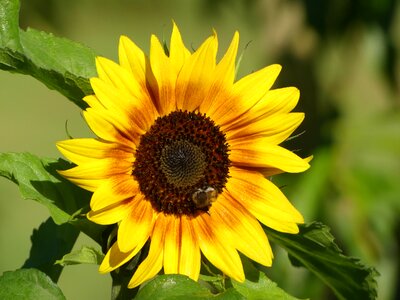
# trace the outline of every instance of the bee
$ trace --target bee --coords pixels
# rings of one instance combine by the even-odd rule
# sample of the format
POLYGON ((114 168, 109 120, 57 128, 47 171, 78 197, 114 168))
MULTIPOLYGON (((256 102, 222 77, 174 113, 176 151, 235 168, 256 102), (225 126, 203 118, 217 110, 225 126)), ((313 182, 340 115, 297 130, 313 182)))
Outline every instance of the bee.
POLYGON ((218 193, 214 188, 210 187, 207 187, 203 189, 200 188, 195 191, 192 195, 192 200, 195 205, 197 209, 203 210, 207 208, 217 199, 218 193))

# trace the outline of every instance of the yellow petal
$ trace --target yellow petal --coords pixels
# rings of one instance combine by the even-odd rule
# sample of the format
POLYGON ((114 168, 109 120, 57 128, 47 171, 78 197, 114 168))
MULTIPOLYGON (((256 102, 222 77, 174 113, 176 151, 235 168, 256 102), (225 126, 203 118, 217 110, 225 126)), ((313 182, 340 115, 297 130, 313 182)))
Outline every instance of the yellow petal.
POLYGON ((89 106, 90 107, 97 109, 105 109, 105 107, 100 101, 97 97, 97 96, 93 94, 94 95, 88 95, 84 97, 83 98, 83 99, 89 106))
POLYGON ((231 179, 230 177, 227 183, 226 188, 229 194, 240 203, 252 214, 265 225, 279 231, 293 233, 297 233, 298 229, 297 224, 305 222, 302 215, 298 212, 279 189, 275 185, 265 178, 259 173, 254 171, 250 171, 232 167, 230 170, 231 179))
POLYGON ((116 241, 111 248, 109 250, 105 256, 99 268, 99 272, 104 274, 110 272, 115 269, 119 267, 127 262, 131 259, 139 252, 140 248, 136 248, 132 250, 127 252, 123 252, 119 249, 118 244, 116 241))
POLYGON ((112 142, 124 145, 131 148, 136 148, 135 141, 133 141, 128 131, 129 129, 124 128, 125 124, 117 123, 115 118, 111 118, 104 110, 100 113, 89 107, 86 111, 83 111, 84 118, 91 129, 97 136, 106 141, 112 142))
POLYGON ((281 66, 276 64, 265 67, 265 68, 248 75, 244 77, 234 84, 233 90, 233 94, 239 96, 242 100, 242 105, 248 109, 254 106, 269 90, 272 86, 279 74, 281 70, 281 66))
POLYGON ((275 81, 281 69, 281 65, 272 65, 246 76, 233 85, 233 89, 230 94, 232 94, 224 101, 219 101, 220 103, 210 108, 209 114, 213 119, 216 122, 221 126, 232 123, 241 115, 249 110, 264 97, 275 81))
POLYGON ((180 35, 179 29, 175 23, 174 21, 173 23, 173 27, 170 44, 170 53, 169 58, 170 56, 171 67, 175 69, 175 73, 178 74, 178 73, 187 59, 191 55, 190 51, 186 48, 182 40, 181 33, 180 35))
POLYGON ((265 266, 271 266, 273 254, 267 238, 262 228, 259 223, 243 206, 227 195, 224 192, 213 205, 210 211, 214 223, 213 225, 214 229, 220 231, 222 236, 226 237, 225 241, 231 243, 231 245, 253 260, 265 266))
POLYGON ((194 229, 198 235, 198 237, 200 248, 205 257, 215 266, 228 276, 239 282, 243 282, 245 278, 242 264, 239 256, 235 248, 224 242, 225 237, 221 235, 218 230, 214 230, 211 225, 214 224, 209 215, 204 213, 197 216, 192 220, 194 229))
POLYGON ((264 142, 271 144, 279 144, 286 140, 298 127, 304 119, 304 113, 291 113, 282 115, 276 114, 268 117, 231 130, 224 130, 229 144, 234 148, 240 144, 249 144, 255 138, 263 138, 264 142))
MULTIPOLYGON (((94 179, 74 178, 68 178, 68 180, 80 187, 91 192, 93 192, 100 186, 105 183, 105 179, 94 179)), ((60 171, 56 171, 59 173, 62 175, 63 175, 60 171)))
POLYGON ((199 110, 203 113, 208 113, 211 106, 219 106, 224 100, 226 96, 228 90, 232 88, 235 76, 236 64, 235 66, 239 40, 239 33, 235 32, 231 43, 227 51, 224 56, 221 60, 217 65, 213 73, 212 78, 212 82, 206 96, 202 102, 201 102, 199 110))
MULTIPOLYGON (((98 108, 95 110, 98 111, 105 112, 113 116, 113 122, 121 123, 127 130, 131 131, 133 135, 142 134, 150 127, 158 115, 152 102, 146 94, 132 95, 121 89, 116 88, 110 84, 103 81, 98 78, 91 78, 91 85, 98 99, 104 106, 106 110, 98 108)), ((130 131, 126 133, 130 136, 130 131)))
POLYGON ((266 95, 252 108, 251 113, 255 115, 260 116, 270 115, 274 113, 287 113, 293 110, 297 104, 300 96, 300 93, 298 89, 294 87, 285 87, 283 88, 275 89, 268 91, 266 95))
POLYGON ((69 180, 74 179, 80 180, 81 179, 106 179, 113 175, 124 174, 131 174, 132 170, 132 161, 128 160, 120 160, 113 158, 106 158, 104 159, 92 160, 86 163, 72 168, 67 170, 58 171, 61 175, 69 179, 69 180))
POLYGON ((156 98, 156 106, 161 116, 167 115, 173 110, 175 109, 175 87, 176 77, 175 70, 171 66, 169 58, 167 57, 161 44, 156 36, 152 35, 151 38, 150 53, 150 57, 151 69, 156 81, 157 85, 156 95, 154 95, 156 98))
POLYGON ((134 207, 127 216, 123 219, 119 225, 118 233, 118 237, 117 239, 119 247, 122 251, 129 251, 137 247, 143 247, 149 236, 153 228, 155 219, 154 209, 149 201, 145 200, 143 195, 138 194, 133 201, 135 202, 132 204, 134 207))
POLYGON ((178 274, 179 270, 179 263, 181 247, 181 238, 182 234, 181 229, 181 221, 180 217, 177 217, 173 215, 165 216, 166 220, 166 226, 164 248, 164 274, 178 274))
POLYGON ((146 60, 146 56, 144 52, 132 41, 126 36, 121 36, 119 44, 119 59, 120 65, 131 72, 135 79, 142 87, 146 87, 146 65, 145 67, 146 60))
POLYGON ((135 150, 133 149, 124 148, 117 144, 98 140, 99 139, 87 138, 82 138, 80 139, 73 139, 61 141, 56 144, 59 151, 67 158, 76 164, 82 164, 87 162, 93 159, 112 158, 113 157, 117 159, 129 159, 129 157, 132 157, 135 150))
POLYGON ((161 270, 163 262, 163 246, 166 227, 167 222, 166 221, 165 215, 161 213, 158 215, 153 231, 151 238, 151 242, 149 251, 148 255, 139 266, 133 276, 128 285, 129 288, 133 288, 141 284, 145 281, 153 277, 161 270))
POLYGON ((300 94, 298 89, 294 87, 287 87, 271 90, 269 90, 261 100, 256 103, 251 109, 230 123, 228 123, 221 127, 221 129, 225 130, 233 128, 239 128, 244 125, 257 121, 261 119, 267 119, 274 116, 276 114, 282 115, 288 113, 294 109, 298 102, 300 94))
POLYGON ((252 144, 246 144, 236 145, 230 148, 230 153, 229 158, 231 161, 233 166, 256 168, 275 168, 292 173, 302 172, 308 169, 310 166, 306 161, 287 149, 269 143, 263 139, 257 139, 252 141, 252 144))
POLYGON ((141 94, 141 88, 139 84, 130 72, 113 61, 103 57, 96 57, 96 66, 98 73, 100 79, 105 82, 113 86, 118 90, 122 91, 133 96, 139 97, 141 94))
POLYGON ((262 173, 264 177, 268 178, 272 176, 284 173, 285 172, 279 169, 273 168, 265 168, 267 169, 262 169, 261 168, 260 173, 262 173))
MULTIPOLYGON (((102 123, 107 123, 111 125, 112 135, 114 136, 114 140, 118 141, 120 144, 128 146, 135 147, 139 143, 140 135, 146 132, 136 123, 132 121, 138 118, 131 118, 123 113, 119 113, 115 111, 111 110, 106 110, 101 108, 92 109, 94 108, 88 108, 84 113, 85 118, 92 130, 102 131, 101 129, 93 127, 94 125, 91 120, 98 123, 98 119, 102 118, 102 123), (92 118, 90 120, 87 118, 92 118)), ((146 122, 144 125, 141 124, 143 128, 147 126, 146 122)), ((108 130, 107 127, 102 130, 108 130)))
MULTIPOLYGON (((181 274, 186 275, 197 282, 199 276, 201 264, 201 255, 198 241, 197 234, 194 230, 193 226, 189 217, 183 216, 181 218, 181 244, 180 251, 179 266, 178 273, 181 274)), ((165 267, 165 261, 164 264, 165 267)))
POLYGON ((151 104, 151 111, 147 108, 148 114, 152 115, 154 110, 158 115, 156 104, 154 101, 153 103, 152 94, 158 95, 157 84, 153 74, 150 67, 150 63, 149 59, 141 49, 133 42, 125 36, 121 36, 120 40, 119 53, 119 58, 121 66, 130 71, 133 77, 134 77, 141 89, 141 93, 144 101, 150 103, 143 103, 143 106, 146 107, 151 104))
POLYGON ((164 274, 181 274, 186 275, 195 280, 197 280, 199 275, 201 258, 200 251, 196 236, 191 224, 186 216, 177 217, 173 216, 166 217, 167 221, 165 237, 164 252, 164 274))
POLYGON ((233 37, 229 47, 227 51, 219 63, 218 63, 214 73, 216 78, 225 82, 225 84, 233 84, 235 76, 236 68, 236 61, 237 53, 239 42, 239 34, 236 30, 233 37))
POLYGON ((176 85, 176 104, 178 109, 192 111, 198 108, 206 96, 212 77, 210 74, 212 74, 216 65, 216 55, 218 44, 217 38, 214 34, 206 40, 195 52, 193 55, 188 58, 179 73, 176 85))
POLYGON ((90 79, 90 82, 95 95, 90 95, 85 97, 85 101, 89 104, 89 106, 97 110, 115 110, 118 112, 122 112, 127 116, 127 112, 132 105, 130 102, 131 95, 130 95, 125 91, 121 91, 116 88, 110 83, 108 83, 96 77, 90 79), (97 101, 93 101, 93 96, 95 97, 97 101), (123 111, 122 107, 125 108, 123 111))
POLYGON ((106 180, 104 184, 99 187, 93 194, 91 199, 90 206, 92 210, 100 210, 108 206, 122 201, 128 199, 132 198, 140 192, 138 182, 131 177, 133 176, 124 174, 122 175, 112 176, 106 180))
POLYGON ((311 162, 312 158, 313 160, 313 155, 312 155, 310 156, 309 156, 303 159, 308 163, 311 162))
POLYGON ((108 225, 116 223, 122 220, 129 213, 132 208, 132 200, 125 200, 125 201, 114 204, 97 211, 91 211, 87 214, 87 218, 93 222, 103 225, 108 225))

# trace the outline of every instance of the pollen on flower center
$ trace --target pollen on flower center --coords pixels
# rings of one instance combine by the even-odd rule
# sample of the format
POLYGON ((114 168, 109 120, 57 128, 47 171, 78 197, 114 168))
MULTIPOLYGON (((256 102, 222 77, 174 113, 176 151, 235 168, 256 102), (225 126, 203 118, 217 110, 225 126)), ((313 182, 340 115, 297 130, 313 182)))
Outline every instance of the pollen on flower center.
POLYGON ((140 190, 152 204, 155 210, 169 214, 179 214, 194 215, 200 210, 207 210, 210 204, 199 206, 195 196, 206 194, 198 191, 213 191, 213 195, 221 193, 227 181, 230 163, 228 151, 229 151, 225 136, 210 118, 199 113, 183 111, 175 111, 166 116, 158 118, 147 132, 141 136, 140 142, 135 154, 136 158, 133 168, 133 175, 139 183, 140 190))

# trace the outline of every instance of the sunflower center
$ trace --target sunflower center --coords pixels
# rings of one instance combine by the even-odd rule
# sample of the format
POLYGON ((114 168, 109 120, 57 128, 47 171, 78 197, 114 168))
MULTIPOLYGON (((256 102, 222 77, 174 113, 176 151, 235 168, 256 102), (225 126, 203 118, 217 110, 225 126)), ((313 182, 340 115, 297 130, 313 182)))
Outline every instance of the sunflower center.
POLYGON ((196 184, 204 175, 204 171, 207 165, 205 161, 205 156, 200 147, 197 146, 185 140, 183 141, 177 141, 165 146, 162 150, 160 161, 161 162, 160 166, 168 182, 169 183, 175 186, 184 188, 196 184))
POLYGON ((136 159, 134 163, 132 174, 138 182, 141 191, 150 202, 156 211, 168 214, 183 215, 194 215, 200 211, 207 211, 222 191, 227 181, 230 163, 228 146, 225 136, 210 118, 199 113, 183 111, 175 111, 166 116, 158 118, 147 132, 141 136, 140 142, 136 152, 136 159))

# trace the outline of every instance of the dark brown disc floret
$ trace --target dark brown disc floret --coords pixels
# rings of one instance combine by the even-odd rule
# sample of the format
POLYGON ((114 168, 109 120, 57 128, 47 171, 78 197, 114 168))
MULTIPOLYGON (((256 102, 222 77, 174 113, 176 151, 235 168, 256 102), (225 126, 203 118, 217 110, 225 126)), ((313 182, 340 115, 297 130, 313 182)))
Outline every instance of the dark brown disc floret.
POLYGON ((229 148, 224 134, 216 124, 207 116, 198 112, 176 111, 166 116, 158 118, 147 132, 141 136, 140 142, 136 152, 136 159, 133 167, 133 175, 139 183, 140 190, 151 203, 155 210, 169 214, 182 215, 194 215, 199 211, 207 211, 217 195, 221 193, 227 181, 230 163, 229 156, 229 148), (210 201, 206 202, 208 196, 210 201), (200 207, 199 202, 203 203, 200 207))

